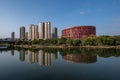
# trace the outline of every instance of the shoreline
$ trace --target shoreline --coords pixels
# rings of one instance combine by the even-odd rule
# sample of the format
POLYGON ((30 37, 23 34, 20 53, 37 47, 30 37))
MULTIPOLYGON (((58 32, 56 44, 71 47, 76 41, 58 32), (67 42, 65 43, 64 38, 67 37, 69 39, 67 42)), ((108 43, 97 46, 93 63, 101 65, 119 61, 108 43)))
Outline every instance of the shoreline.
POLYGON ((118 46, 50 46, 36 45, 30 45, 32 46, 26 45, 14 45, 14 47, 28 48, 88 48, 99 49, 103 49, 101 48, 105 49, 109 49, 113 48, 116 49, 120 49, 120 45, 118 46))

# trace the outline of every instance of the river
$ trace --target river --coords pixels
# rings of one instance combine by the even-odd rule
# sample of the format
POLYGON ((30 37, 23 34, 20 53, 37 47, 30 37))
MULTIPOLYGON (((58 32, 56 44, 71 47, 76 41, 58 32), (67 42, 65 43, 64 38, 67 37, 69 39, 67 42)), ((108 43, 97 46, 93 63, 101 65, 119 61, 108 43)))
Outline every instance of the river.
POLYGON ((120 50, 118 49, 91 49, 87 48, 79 49, 39 49, 35 50, 21 49, 9 49, 1 48, 0 51, 0 80, 120 80, 120 50))

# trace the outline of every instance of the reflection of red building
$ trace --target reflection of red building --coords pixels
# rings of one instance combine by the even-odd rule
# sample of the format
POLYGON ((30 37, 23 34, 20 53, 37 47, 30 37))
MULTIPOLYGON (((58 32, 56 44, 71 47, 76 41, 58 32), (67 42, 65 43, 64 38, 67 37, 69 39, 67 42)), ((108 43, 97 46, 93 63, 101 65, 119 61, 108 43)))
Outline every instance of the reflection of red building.
POLYGON ((62 56, 63 58, 64 59, 68 61, 70 61, 78 63, 92 63, 97 61, 97 56, 96 55, 90 56, 83 55, 75 54, 67 54, 66 56, 62 56))
POLYGON ((94 26, 73 26, 75 27, 67 28, 63 29, 62 32, 62 37, 64 38, 68 38, 79 39, 85 37, 87 37, 91 35, 96 35, 96 27, 94 26))

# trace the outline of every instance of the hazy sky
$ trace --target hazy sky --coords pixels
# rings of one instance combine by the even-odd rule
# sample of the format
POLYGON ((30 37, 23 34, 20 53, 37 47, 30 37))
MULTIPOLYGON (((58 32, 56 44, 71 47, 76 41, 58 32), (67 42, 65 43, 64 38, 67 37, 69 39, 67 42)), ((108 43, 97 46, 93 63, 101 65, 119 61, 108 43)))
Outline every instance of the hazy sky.
POLYGON ((12 31, 16 33, 16 37, 19 37, 19 30, 20 26, 25 26, 27 31, 29 23, 30 24, 39 24, 39 22, 47 21, 51 21, 52 27, 57 27, 59 31, 59 35, 61 34, 61 30, 64 28, 65 28, 78 25, 92 25, 96 26, 97 35, 120 35, 120 0, 0 0, 0 38, 3 37, 10 37, 12 31))

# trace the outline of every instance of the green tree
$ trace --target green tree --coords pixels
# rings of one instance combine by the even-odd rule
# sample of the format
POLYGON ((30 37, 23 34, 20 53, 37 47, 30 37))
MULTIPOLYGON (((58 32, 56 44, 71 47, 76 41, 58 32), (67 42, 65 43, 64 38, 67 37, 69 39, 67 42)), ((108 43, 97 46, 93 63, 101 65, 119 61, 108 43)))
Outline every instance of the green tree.
POLYGON ((99 43, 102 45, 114 45, 115 43, 115 39, 110 36, 102 35, 104 36, 99 36, 99 41, 100 39, 99 43))
POLYGON ((61 38, 60 40, 59 38, 57 44, 59 45, 66 44, 66 40, 68 39, 65 38, 61 38))
POLYGON ((66 44, 72 46, 73 44, 73 40, 71 39, 67 39, 66 42, 66 44))
POLYGON ((82 44, 85 45, 93 45, 94 46, 98 44, 97 42, 97 38, 95 37, 89 37, 87 38, 83 40, 82 39, 82 44))
POLYGON ((80 46, 81 42, 81 40, 73 40, 72 42, 73 46, 80 46))

